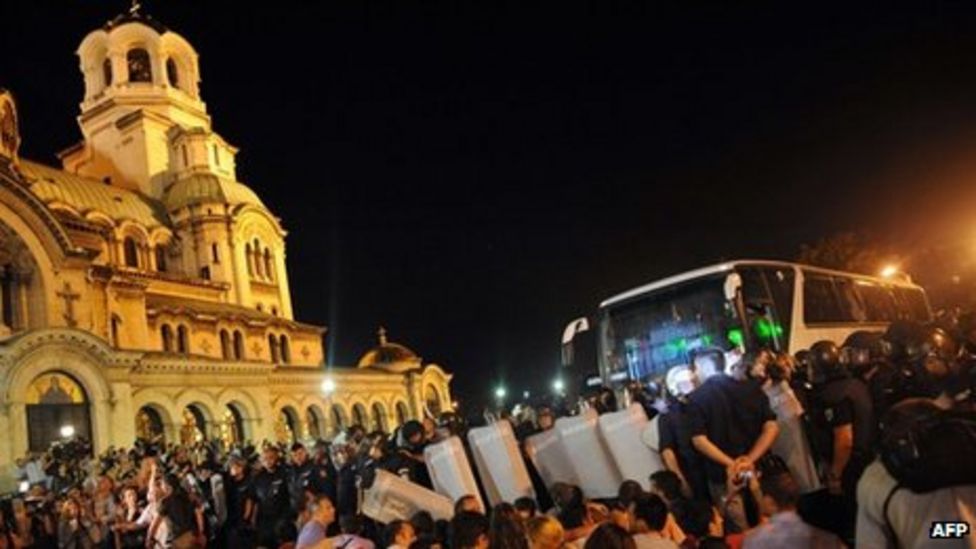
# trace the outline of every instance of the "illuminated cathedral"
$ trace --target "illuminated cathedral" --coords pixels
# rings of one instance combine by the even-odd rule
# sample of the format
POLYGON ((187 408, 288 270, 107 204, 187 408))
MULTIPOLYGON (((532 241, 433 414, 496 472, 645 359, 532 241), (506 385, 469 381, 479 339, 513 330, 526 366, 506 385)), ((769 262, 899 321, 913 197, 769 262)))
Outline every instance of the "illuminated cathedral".
POLYGON ((0 430, 9 438, 0 447, 0 473, 7 473, 14 459, 70 435, 90 438, 96 450, 131 446, 136 438, 184 442, 215 438, 225 442, 327 438, 352 423, 388 431, 407 419, 433 415, 451 407, 450 375, 380 332, 378 345, 363 356, 356 367, 324 367, 326 328, 296 321, 288 282, 284 226, 252 189, 237 179, 235 161, 238 150, 215 131, 200 93, 198 55, 189 42, 136 7, 85 36, 77 51, 85 89, 78 118, 82 140, 58 154, 60 168, 22 159, 14 95, 0 89, 0 430))

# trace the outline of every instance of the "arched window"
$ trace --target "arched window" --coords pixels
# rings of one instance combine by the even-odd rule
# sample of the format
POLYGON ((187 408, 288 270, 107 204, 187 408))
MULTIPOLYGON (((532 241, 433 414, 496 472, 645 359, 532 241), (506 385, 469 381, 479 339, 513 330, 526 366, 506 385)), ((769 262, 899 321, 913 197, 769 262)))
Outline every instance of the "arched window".
POLYGON ((119 339, 119 335, 121 324, 121 318, 118 316, 113 314, 111 318, 111 342, 114 347, 119 347, 120 343, 119 339))
POLYGON ((228 360, 230 359, 232 355, 231 340, 229 332, 225 329, 220 330, 220 336, 222 355, 223 359, 228 360))
POLYGON ((166 62, 166 68, 167 78, 170 86, 178 88, 179 86, 179 79, 178 68, 176 63, 173 58, 168 58, 166 62))
POLYGON ((211 245, 212 261, 215 263, 220 263, 219 250, 218 244, 216 243, 212 243, 211 245))
POLYGON ((159 272, 167 272, 167 263, 166 252, 165 248, 163 244, 157 244, 154 249, 156 266, 156 270, 159 272))
POLYGON ((272 363, 277 364, 280 358, 279 354, 278 343, 278 338, 273 334, 268 334, 268 344, 271 356, 272 363))
POLYGON ((130 237, 126 237, 123 242, 124 252, 124 257, 125 265, 129 267, 137 268, 139 267, 138 252, 138 247, 134 238, 130 237))
POLYGON ((112 64, 110 58, 106 57, 103 62, 102 66, 103 74, 103 79, 105 87, 111 86, 113 79, 112 64))
POLYGON ((365 429, 369 426, 368 416, 364 405, 356 403, 353 407, 353 424, 361 426, 365 429))
POLYGON ((172 329, 169 324, 164 324, 161 328, 161 332, 162 348, 164 352, 173 352, 173 334, 172 329))
POLYGON ((265 273, 268 279, 273 279, 272 258, 270 250, 265 247, 264 256, 265 273))
POLYGON ((152 70, 150 57, 148 51, 142 48, 136 48, 128 51, 127 56, 127 62, 130 82, 142 82, 151 83, 153 79, 152 76, 152 70))
POLYGON ((281 335, 279 339, 279 343, 282 361, 287 364, 291 362, 291 357, 289 340, 286 335, 281 335))
POLYGON ((235 331, 233 336, 234 350, 234 358, 237 360, 243 360, 245 355, 244 354, 244 341, 243 334, 239 330, 235 331))
POLYGON ((252 248, 250 243, 248 243, 245 248, 245 252, 246 258, 248 275, 252 277, 255 275, 254 270, 253 255, 252 248))
POLYGON ((185 144, 184 144, 182 145, 181 146, 181 154, 184 168, 185 167, 189 167, 189 161, 187 148, 185 144))
POLYGON ((254 258, 256 274, 260 278, 265 278, 264 266, 264 262, 262 261, 262 257, 261 250, 259 242, 255 239, 254 254, 254 258))
POLYGON ((177 352, 184 354, 189 354, 189 347, 188 330, 185 325, 179 325, 177 332, 177 352))
POLYGON ((273 306, 271 308, 271 312, 272 316, 278 316, 278 311, 277 307, 273 306))
POLYGON ((408 421, 410 417, 410 415, 406 405, 404 402, 398 402, 395 407, 396 411, 398 425, 402 425, 408 421))

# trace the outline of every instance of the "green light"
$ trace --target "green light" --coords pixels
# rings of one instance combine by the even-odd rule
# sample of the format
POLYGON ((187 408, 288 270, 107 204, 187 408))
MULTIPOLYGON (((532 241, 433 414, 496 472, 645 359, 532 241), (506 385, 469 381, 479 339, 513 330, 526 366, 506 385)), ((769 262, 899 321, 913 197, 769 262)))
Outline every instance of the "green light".
POLYGON ((711 346, 712 344, 712 337, 709 335, 703 335, 701 339, 702 341, 703 346, 711 346))
POLYGON ((743 331, 738 328, 733 328, 728 331, 727 336, 727 340, 734 345, 738 347, 744 347, 744 340, 743 331))
POLYGON ((758 318, 755 323, 755 332, 758 339, 767 341, 783 334, 783 330, 782 326, 765 318, 758 318))

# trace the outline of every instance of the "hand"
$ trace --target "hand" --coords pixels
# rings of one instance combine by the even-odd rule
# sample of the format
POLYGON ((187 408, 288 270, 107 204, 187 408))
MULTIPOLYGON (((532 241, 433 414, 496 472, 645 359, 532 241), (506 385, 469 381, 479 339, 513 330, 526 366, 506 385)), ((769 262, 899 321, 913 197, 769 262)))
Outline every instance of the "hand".
POLYGON ((833 475, 829 475, 827 479, 827 488, 829 493, 833 495, 843 495, 843 489, 841 479, 833 475))

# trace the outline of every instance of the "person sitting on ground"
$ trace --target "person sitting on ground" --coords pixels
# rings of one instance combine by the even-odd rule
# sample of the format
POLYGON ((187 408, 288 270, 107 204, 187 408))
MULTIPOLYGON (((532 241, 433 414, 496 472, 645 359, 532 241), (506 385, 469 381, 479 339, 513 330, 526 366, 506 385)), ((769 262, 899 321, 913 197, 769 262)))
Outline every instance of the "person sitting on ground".
POLYGON ((514 506, 507 503, 501 503, 494 507, 491 514, 489 538, 490 546, 495 549, 528 549, 528 543, 526 533, 521 520, 514 506))
POLYGON ((637 498, 632 504, 633 514, 631 530, 634 534, 634 540, 638 549, 677 549, 678 545, 666 537, 663 532, 669 513, 667 505, 663 499, 654 494, 646 494, 637 498))
POLYGON ((595 529, 586 542, 582 549, 637 549, 635 541, 627 531, 619 526, 611 523, 606 523, 595 529))
POLYGON ((675 503, 671 509, 678 524, 687 538, 681 545, 689 547, 700 547, 703 542, 709 539, 716 539, 724 543, 724 522, 721 516, 712 506, 709 502, 697 500, 683 500, 675 503))
POLYGON ((581 549, 589 536, 599 525, 598 521, 595 521, 585 503, 576 503, 562 510, 557 517, 565 531, 565 539, 567 544, 581 549))
POLYGON ((335 509, 330 499, 324 493, 315 496, 311 504, 312 519, 304 525, 297 541, 296 549, 332 549, 333 545, 327 537, 327 530, 335 518, 335 509))
POLYGON ((490 548, 489 535, 489 521, 482 513, 467 511, 462 511, 454 516, 450 523, 451 539, 450 548, 455 549, 486 549, 490 548))
POLYGON ((333 539, 333 546, 337 549, 374 549, 374 543, 370 540, 362 536, 364 524, 361 518, 357 515, 347 515, 339 518, 340 535, 333 539))
POLYGON ((651 475, 651 493, 660 497, 665 503, 669 510, 663 530, 664 536, 679 545, 683 544, 687 537, 675 518, 674 514, 671 510, 673 506, 687 500, 684 495, 681 481, 677 474, 669 470, 660 470, 651 475))
POLYGON ((464 495, 455 502, 454 510, 456 515, 462 512, 472 512, 481 514, 485 514, 477 497, 473 495, 464 495))
POLYGON ((786 471, 761 478, 763 513, 770 517, 767 522, 757 527, 746 535, 743 545, 743 549, 755 549, 789 547, 833 548, 843 547, 841 540, 830 533, 805 523, 795 510, 800 494, 800 488, 791 474, 786 471))
POLYGON ((384 537, 386 544, 389 549, 408 549, 416 539, 415 531, 412 525, 409 521, 399 520, 395 520, 388 524, 384 532, 384 537))
POLYGON ((526 527, 527 535, 530 549, 563 549, 565 533, 563 528, 559 521, 554 518, 549 516, 542 515, 533 518, 528 521, 526 527))
POLYGON ((530 497, 521 497, 515 500, 514 505, 519 515, 524 522, 535 517, 538 512, 538 507, 535 500, 530 497))

